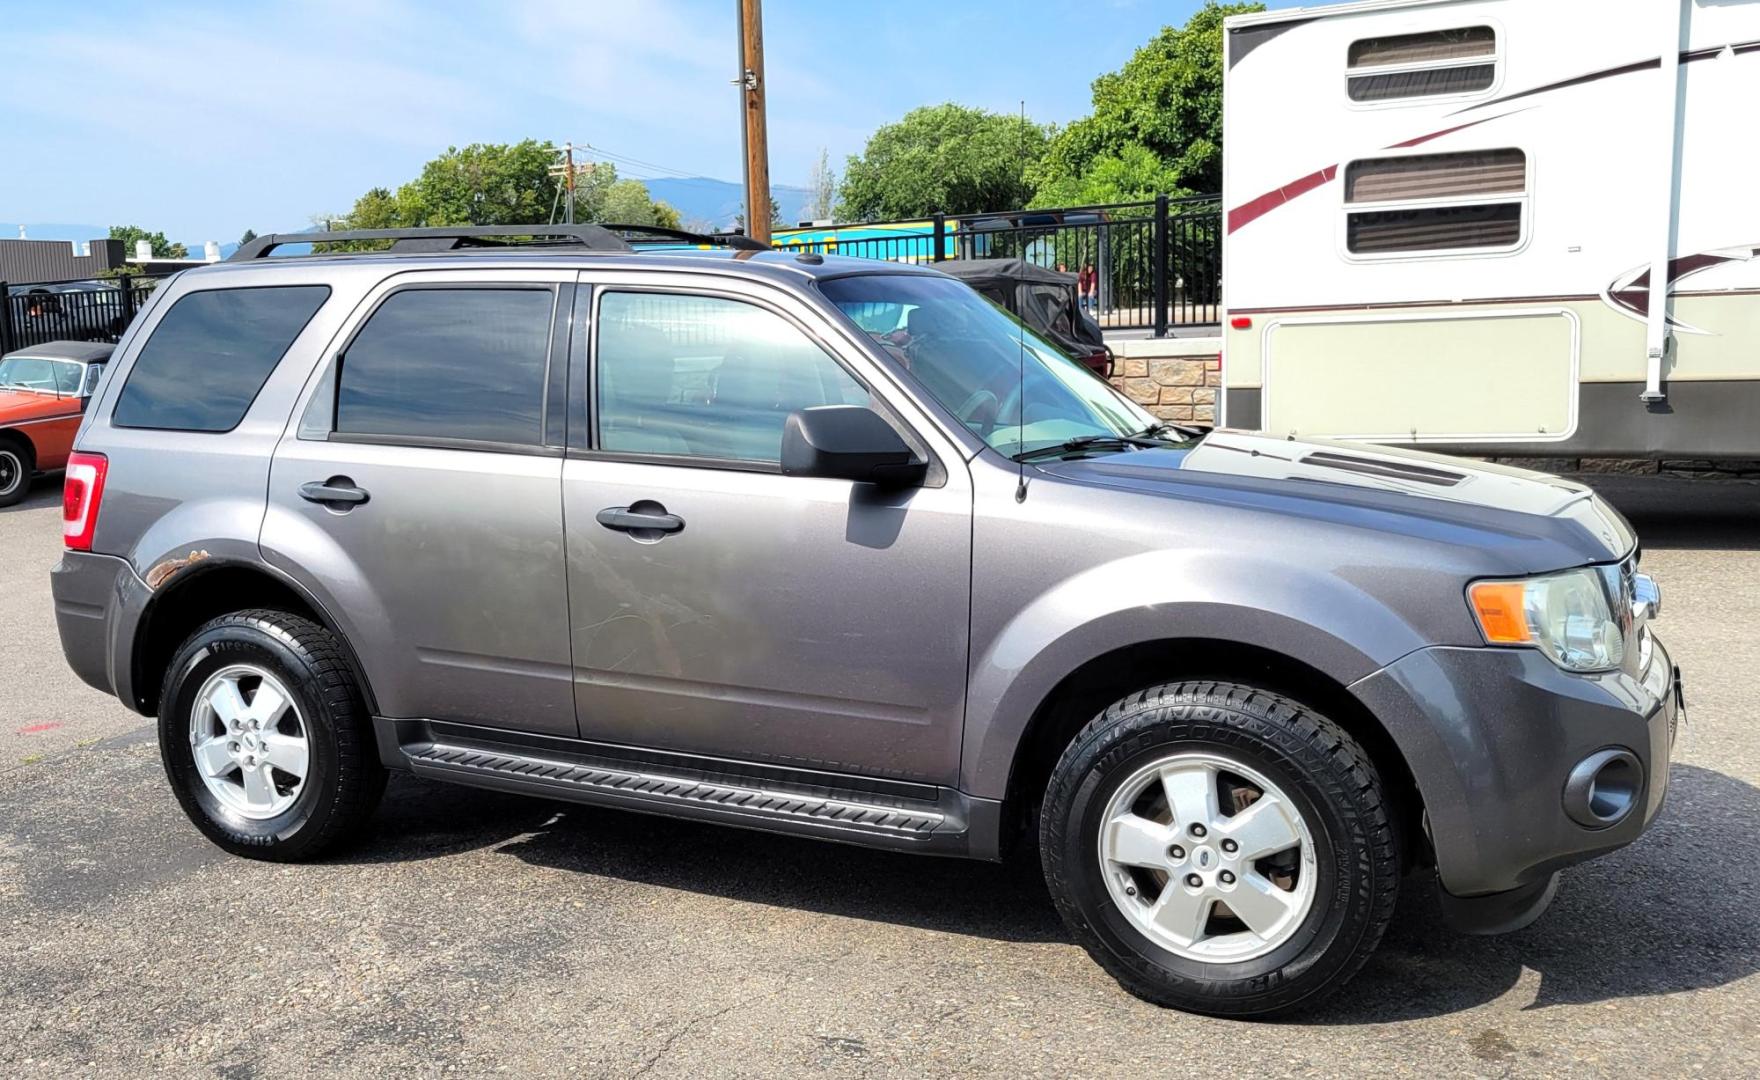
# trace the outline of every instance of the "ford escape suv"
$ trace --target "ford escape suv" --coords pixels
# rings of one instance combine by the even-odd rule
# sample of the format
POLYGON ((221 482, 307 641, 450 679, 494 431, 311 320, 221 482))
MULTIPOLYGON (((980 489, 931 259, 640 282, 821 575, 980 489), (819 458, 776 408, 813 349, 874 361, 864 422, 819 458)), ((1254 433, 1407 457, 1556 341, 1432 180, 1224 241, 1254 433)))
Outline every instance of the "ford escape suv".
POLYGON ((1069 933, 1127 989, 1154 1002, 1221 1015, 1271 1014, 1318 1001, 1361 967, 1387 926, 1402 883, 1435 881, 1448 915, 1466 930, 1522 927, 1550 901, 1561 868, 1633 841, 1660 810, 1681 702, 1678 672, 1651 627, 1661 601, 1626 521, 1585 487, 1540 474, 1376 447, 1168 428, 962 284, 927 268, 572 226, 267 237, 162 285, 121 343, 66 465, 64 556, 52 575, 61 642, 76 673, 157 722, 169 786, 198 829, 228 852, 263 859, 307 859, 362 831, 391 769, 472 786, 914 852, 992 859, 1033 847, 1069 933), (380 251, 276 256, 312 239, 380 251))

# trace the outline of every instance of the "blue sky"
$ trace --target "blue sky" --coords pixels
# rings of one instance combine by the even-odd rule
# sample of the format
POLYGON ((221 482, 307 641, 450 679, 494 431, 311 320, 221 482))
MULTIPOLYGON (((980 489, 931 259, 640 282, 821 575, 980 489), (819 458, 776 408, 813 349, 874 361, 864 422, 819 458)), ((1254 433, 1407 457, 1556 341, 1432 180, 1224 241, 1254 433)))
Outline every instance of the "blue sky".
MULTIPOLYGON (((188 242, 305 226, 314 215, 342 211, 372 185, 396 186, 448 145, 536 138, 582 141, 624 158, 623 174, 739 177, 738 104, 730 81, 736 61, 735 0, 506 0, 468 3, 413 0, 307 0, 297 3, 93 0, 50 8, 0 0, 5 25, 0 98, 10 103, 0 131, 0 221, 139 224, 188 242)), ((801 184, 822 146, 838 167, 875 127, 918 105, 949 100, 1013 112, 1021 99, 1036 120, 1066 122, 1087 112, 1091 79, 1118 66, 1164 24, 1182 24, 1200 0, 892 0, 885 2, 765 0, 772 181, 801 184)))

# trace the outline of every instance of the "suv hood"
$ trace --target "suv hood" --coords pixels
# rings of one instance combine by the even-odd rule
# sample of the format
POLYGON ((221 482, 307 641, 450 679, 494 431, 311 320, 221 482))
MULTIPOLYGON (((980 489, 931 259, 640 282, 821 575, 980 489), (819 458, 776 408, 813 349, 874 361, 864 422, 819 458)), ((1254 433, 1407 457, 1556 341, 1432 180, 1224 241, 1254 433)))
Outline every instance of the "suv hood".
POLYGON ((1622 559, 1634 549, 1637 537, 1621 515, 1586 486, 1546 474, 1448 456, 1331 440, 1296 441, 1224 430, 1209 433, 1194 448, 1138 451, 1045 464, 1042 471, 1073 481, 1316 518, 1345 526, 1418 536, 1428 540, 1500 551, 1511 572, 1536 573, 1622 559))

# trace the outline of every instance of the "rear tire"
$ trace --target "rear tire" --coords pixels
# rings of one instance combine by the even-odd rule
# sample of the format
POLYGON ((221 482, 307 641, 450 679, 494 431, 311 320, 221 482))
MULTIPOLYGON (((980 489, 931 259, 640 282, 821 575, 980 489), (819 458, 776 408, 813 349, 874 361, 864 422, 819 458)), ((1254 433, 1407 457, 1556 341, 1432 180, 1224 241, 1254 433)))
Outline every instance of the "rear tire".
POLYGON ((357 836, 382 795, 387 775, 378 759, 364 702, 353 670, 331 633, 309 620, 286 612, 264 609, 227 614, 202 625, 179 648, 168 667, 160 699, 159 740, 165 770, 179 802, 190 819, 213 843, 238 856, 275 861, 307 860, 357 836))
POLYGON ((1077 734, 1053 770, 1041 814, 1041 858, 1050 893, 1077 942, 1128 991, 1153 1003, 1216 1016, 1267 1016, 1315 1004, 1359 971, 1380 941, 1394 910, 1401 870, 1398 841, 1376 771, 1357 742, 1330 720, 1283 696, 1246 686, 1210 681, 1156 686, 1116 702, 1077 734))
POLYGON ((16 505, 30 493, 35 464, 33 456, 27 446, 21 444, 15 436, 0 437, 0 508, 16 505))

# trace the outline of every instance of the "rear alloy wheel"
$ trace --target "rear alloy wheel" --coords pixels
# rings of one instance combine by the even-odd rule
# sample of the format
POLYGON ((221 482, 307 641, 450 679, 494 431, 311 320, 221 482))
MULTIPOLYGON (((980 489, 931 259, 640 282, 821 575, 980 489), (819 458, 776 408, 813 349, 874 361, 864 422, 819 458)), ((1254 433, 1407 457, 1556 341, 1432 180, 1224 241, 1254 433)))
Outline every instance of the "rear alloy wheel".
POLYGON ((23 500, 29 492, 33 468, 29 455, 10 439, 0 439, 0 507, 11 506, 23 500))
POLYGON ((159 741, 166 772, 184 812, 209 839, 231 853, 282 862, 310 858, 358 834, 381 796, 386 776, 375 750, 367 712, 353 670, 335 638, 321 626, 291 613, 265 609, 226 614, 201 626, 181 645, 168 668, 159 704, 159 741))
POLYGON ((1089 723, 1066 748, 1048 783, 1040 821, 1041 858, 1052 897, 1077 942, 1128 991, 1155 1003, 1219 1016, 1267 1016, 1317 1003, 1357 971, 1376 947, 1393 913, 1401 871, 1397 839, 1375 768, 1357 743, 1335 723, 1289 698, 1229 682, 1190 682, 1160 686, 1123 698, 1089 723))
POLYGON ((254 664, 235 664, 213 673, 198 691, 191 713, 190 744, 197 772, 208 791, 225 807, 245 818, 260 820, 281 815, 297 801, 312 763, 307 730, 291 694, 274 674, 254 664))

